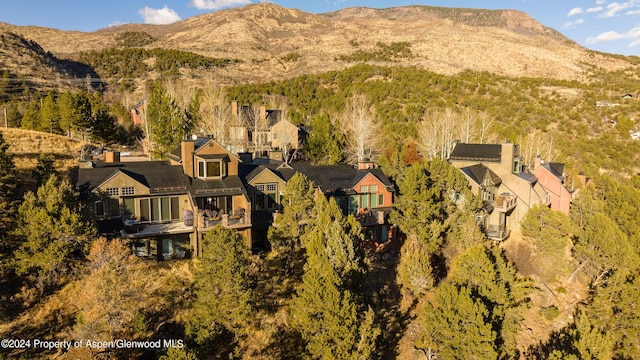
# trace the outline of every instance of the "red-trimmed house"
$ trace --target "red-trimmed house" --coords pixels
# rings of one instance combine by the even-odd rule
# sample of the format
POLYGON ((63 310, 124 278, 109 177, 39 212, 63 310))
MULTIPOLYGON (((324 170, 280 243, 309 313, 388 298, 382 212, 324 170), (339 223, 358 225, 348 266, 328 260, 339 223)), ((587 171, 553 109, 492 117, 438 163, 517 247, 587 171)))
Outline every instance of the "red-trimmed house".
POLYGON ((564 183, 566 177, 565 170, 565 165, 562 163, 552 162, 541 164, 537 159, 533 173, 538 180, 538 181, 550 196, 551 204, 551 209, 563 212, 569 214, 572 195, 565 186, 564 183))

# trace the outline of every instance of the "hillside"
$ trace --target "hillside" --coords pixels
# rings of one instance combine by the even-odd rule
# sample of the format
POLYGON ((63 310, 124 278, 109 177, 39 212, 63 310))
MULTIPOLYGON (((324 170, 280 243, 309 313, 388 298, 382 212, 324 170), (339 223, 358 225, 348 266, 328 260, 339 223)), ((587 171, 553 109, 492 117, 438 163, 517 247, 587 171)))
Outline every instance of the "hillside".
MULTIPOLYGON (((362 60, 362 55, 373 55, 382 47, 404 42, 411 54, 391 59, 371 57, 366 62, 385 65, 413 66, 448 75, 468 69, 518 77, 539 77, 571 80, 581 79, 595 68, 618 70, 632 65, 623 58, 595 53, 580 46, 521 12, 509 10, 475 10, 416 6, 385 9, 352 8, 328 14, 316 15, 267 3, 260 3, 239 8, 215 12, 192 17, 171 25, 123 25, 88 33, 64 31, 35 27, 21 27, 0 23, 0 31, 11 31, 37 43, 44 50, 60 58, 76 59, 79 52, 108 49, 118 45, 117 37, 127 32, 145 32, 155 39, 147 48, 179 49, 217 58, 235 58, 242 61, 214 72, 199 73, 226 83, 258 82, 288 78, 298 75, 344 69, 362 60)), ((28 66, 24 66, 22 74, 31 74, 28 66)))

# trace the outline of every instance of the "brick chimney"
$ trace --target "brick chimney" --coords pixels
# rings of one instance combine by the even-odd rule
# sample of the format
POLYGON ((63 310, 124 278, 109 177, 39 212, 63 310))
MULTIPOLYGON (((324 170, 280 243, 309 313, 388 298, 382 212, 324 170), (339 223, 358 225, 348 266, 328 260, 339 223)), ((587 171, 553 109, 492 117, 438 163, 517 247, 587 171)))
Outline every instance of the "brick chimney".
POLYGON ((190 139, 183 139, 181 142, 181 156, 183 169, 184 173, 190 177, 194 177, 194 153, 195 147, 194 140, 190 139))

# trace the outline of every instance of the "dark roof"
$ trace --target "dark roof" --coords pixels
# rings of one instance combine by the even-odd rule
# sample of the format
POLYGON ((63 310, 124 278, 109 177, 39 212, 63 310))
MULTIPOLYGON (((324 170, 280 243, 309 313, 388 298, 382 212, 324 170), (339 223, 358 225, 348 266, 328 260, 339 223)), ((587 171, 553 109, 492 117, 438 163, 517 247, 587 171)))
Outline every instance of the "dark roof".
POLYGON ((483 161, 494 162, 501 162, 501 155, 502 145, 498 144, 477 144, 457 143, 454 148, 449 158, 451 160, 483 161))
POLYGON ((112 177, 119 173, 125 174, 148 188, 154 193, 176 193, 185 192, 187 187, 187 177, 183 175, 182 166, 171 166, 168 162, 160 161, 125 162, 113 163, 99 162, 94 162, 94 168, 84 168, 78 169, 78 178, 77 187, 81 194, 86 194, 94 189, 112 177))
POLYGON ((197 197, 215 195, 232 195, 245 194, 246 190, 240 177, 235 175, 231 175, 221 179, 213 180, 202 180, 197 178, 189 179, 190 183, 188 187, 192 197, 197 197))
POLYGON ((477 164, 459 169, 478 185, 482 185, 485 178, 488 177, 490 182, 494 185, 498 185, 503 181, 500 177, 491 170, 485 166, 481 164, 477 164))
MULTIPOLYGON (((292 163, 291 165, 294 171, 298 171, 306 175, 313 183, 314 187, 318 187, 322 192, 332 194, 341 194, 351 189, 368 174, 370 173, 380 180, 382 184, 386 186, 388 190, 393 191, 393 186, 387 177, 379 168, 359 170, 349 165, 313 165, 309 163, 292 163)), ((282 169, 279 171, 284 171, 287 169, 282 169)))
POLYGON ((551 162, 550 163, 546 163, 541 166, 545 168, 546 169, 553 175, 561 181, 564 181, 564 172, 565 166, 563 163, 551 162))
POLYGON ((535 184, 538 180, 538 178, 532 173, 525 169, 525 170, 517 174, 519 178, 520 178, 530 183, 531 184, 535 184))

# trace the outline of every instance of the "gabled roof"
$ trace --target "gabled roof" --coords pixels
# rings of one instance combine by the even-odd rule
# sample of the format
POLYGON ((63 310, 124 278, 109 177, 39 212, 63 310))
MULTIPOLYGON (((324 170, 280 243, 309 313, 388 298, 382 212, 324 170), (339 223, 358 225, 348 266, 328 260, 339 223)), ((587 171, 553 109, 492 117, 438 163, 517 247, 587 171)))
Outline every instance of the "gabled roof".
POLYGON ((290 163, 293 170, 298 171, 306 175, 313 183, 314 187, 318 187, 323 193, 334 194, 343 194, 350 190, 368 174, 375 176, 389 191, 393 191, 393 187, 390 181, 379 168, 359 170, 349 165, 313 165, 309 163, 290 163))
POLYGON ((187 180, 183 173, 181 166, 171 166, 168 162, 162 161, 142 161, 140 162, 131 162, 113 163, 95 162, 94 168, 82 168, 78 170, 78 178, 77 187, 81 193, 86 194, 94 190, 119 173, 124 174, 139 183, 149 188, 151 192, 160 193, 165 193, 186 192, 187 180))
POLYGON ((502 183, 502 179, 498 175, 491 170, 485 166, 481 164, 477 164, 470 166, 461 168, 460 170, 478 185, 483 185, 485 178, 487 178, 491 184, 496 186, 502 183))
POLYGON ((280 163, 274 163, 257 165, 245 166, 240 167, 244 169, 241 173, 247 174, 243 176, 247 183, 251 182, 254 179, 260 174, 265 171, 268 171, 279 177, 286 182, 295 174, 295 170, 289 166, 283 166, 284 162, 280 163))
POLYGON ((551 162, 550 163, 546 163, 541 166, 547 170, 559 180, 564 182, 564 178, 565 166, 563 163, 551 162))
POLYGON ((452 160, 480 161, 495 162, 501 162, 501 156, 502 144, 477 144, 457 143, 450 155, 449 159, 452 160))
MULTIPOLYGON (((232 152, 212 138, 206 137, 197 137, 194 141, 194 154, 199 157, 203 158, 208 157, 214 157, 218 155, 198 155, 198 151, 206 145, 211 142, 215 143, 225 150, 225 152, 236 159, 241 162, 238 156, 232 152)), ((167 155, 168 158, 178 162, 182 162, 182 148, 180 144, 176 149, 174 149, 171 153, 167 155)), ((221 157, 223 154, 220 154, 221 157)))

